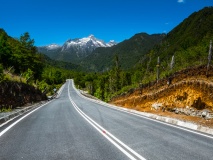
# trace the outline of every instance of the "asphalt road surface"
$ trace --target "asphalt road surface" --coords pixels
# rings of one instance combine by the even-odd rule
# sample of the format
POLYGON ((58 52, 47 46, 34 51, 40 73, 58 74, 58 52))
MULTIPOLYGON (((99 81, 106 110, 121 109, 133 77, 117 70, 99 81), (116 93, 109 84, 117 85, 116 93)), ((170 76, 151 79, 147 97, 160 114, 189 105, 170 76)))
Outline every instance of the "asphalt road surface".
POLYGON ((137 115, 123 111, 104 105, 98 101, 90 100, 84 97, 74 88, 72 80, 68 80, 64 86, 60 96, 56 99, 43 106, 0 127, 0 160, 57 160, 61 159, 70 160, 116 160, 135 159, 168 160, 172 159, 193 160, 208 160, 213 159, 213 136, 208 135, 183 128, 178 127, 137 115))

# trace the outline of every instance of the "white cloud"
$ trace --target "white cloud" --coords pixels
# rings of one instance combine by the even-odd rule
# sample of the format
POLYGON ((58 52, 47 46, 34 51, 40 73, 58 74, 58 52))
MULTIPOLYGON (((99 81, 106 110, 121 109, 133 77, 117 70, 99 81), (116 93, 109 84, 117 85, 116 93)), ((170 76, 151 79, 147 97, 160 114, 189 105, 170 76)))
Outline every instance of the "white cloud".
POLYGON ((179 0, 176 2, 180 3, 184 3, 185 0, 179 0))

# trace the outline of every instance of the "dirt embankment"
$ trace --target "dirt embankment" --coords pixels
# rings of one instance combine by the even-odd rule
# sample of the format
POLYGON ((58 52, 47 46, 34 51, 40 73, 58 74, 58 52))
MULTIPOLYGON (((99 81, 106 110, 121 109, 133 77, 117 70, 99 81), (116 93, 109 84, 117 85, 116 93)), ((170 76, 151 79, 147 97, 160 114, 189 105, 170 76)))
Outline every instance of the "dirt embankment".
POLYGON ((46 95, 44 94, 39 90, 27 84, 15 82, 7 81, 5 81, 0 83, 0 110, 5 109, 14 109, 14 108, 22 106, 28 103, 32 103, 47 99, 46 95))
POLYGON ((138 88, 130 90, 129 92, 113 98, 110 103, 128 108, 134 109, 140 111, 149 112, 166 116, 177 118, 184 120, 190 121, 207 126, 213 127, 213 73, 213 69, 212 65, 209 69, 207 77, 206 74, 206 70, 207 70, 205 66, 198 66, 200 67, 186 69, 176 73, 170 77, 163 79, 158 82, 153 82, 148 84, 142 85, 138 88))

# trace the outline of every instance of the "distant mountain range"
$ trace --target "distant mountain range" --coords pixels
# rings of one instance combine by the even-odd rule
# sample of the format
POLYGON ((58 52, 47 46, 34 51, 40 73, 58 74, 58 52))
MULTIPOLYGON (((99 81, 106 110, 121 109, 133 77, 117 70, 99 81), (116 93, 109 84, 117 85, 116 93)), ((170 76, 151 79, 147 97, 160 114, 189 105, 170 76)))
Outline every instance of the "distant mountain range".
POLYGON ((78 63, 81 59, 86 57, 92 53, 96 48, 101 47, 111 47, 117 44, 115 41, 111 40, 110 42, 106 43, 102 40, 98 39, 92 35, 90 35, 90 36, 82 38, 70 39, 65 42, 62 46, 55 44, 51 44, 47 46, 38 47, 38 51, 48 56, 53 59, 58 60, 62 60, 64 61, 78 63))
POLYGON ((156 68, 157 61, 158 57, 160 58, 161 70, 167 70, 167 76, 171 71, 171 60, 174 55, 174 66, 173 71, 177 71, 181 69, 186 68, 191 66, 207 64, 210 40, 213 40, 213 7, 206 7, 201 10, 193 13, 187 18, 173 29, 167 34, 157 34, 149 35, 145 33, 140 33, 135 35, 131 38, 120 43, 115 46, 108 48, 98 48, 94 50, 92 54, 83 59, 81 66, 88 67, 87 69, 95 71, 104 71, 110 68, 113 64, 115 55, 118 55, 120 65, 122 69, 127 70, 132 69, 132 71, 135 66, 144 75, 152 73, 156 68))
POLYGON ((74 63, 82 66, 85 70, 92 71, 104 71, 110 68, 113 62, 113 56, 118 55, 121 60, 122 69, 123 68, 127 69, 133 66, 137 63, 140 58, 157 44, 164 38, 165 34, 156 34, 150 35, 146 33, 140 33, 133 36, 133 37, 118 44, 113 40, 106 44, 103 40, 100 40, 91 35, 87 37, 78 39, 71 39, 66 41, 62 46, 55 44, 47 45, 49 46, 38 47, 38 51, 46 55, 52 59, 57 60, 74 63))
POLYGON ((172 56, 175 56, 176 70, 195 64, 202 64, 206 63, 208 49, 210 40, 213 40, 213 7, 206 7, 201 10, 192 14, 167 34, 154 34, 150 35, 146 33, 138 33, 129 39, 117 44, 113 41, 106 43, 103 41, 98 39, 91 35, 91 36, 85 38, 69 40, 62 46, 54 44, 47 46, 38 48, 40 52, 45 54, 51 58, 54 59, 73 63, 81 66, 84 70, 102 72, 111 68, 114 62, 114 57, 117 55, 119 59, 119 63, 122 69, 127 70, 140 66, 139 68, 147 73, 152 72, 156 66, 157 58, 160 57, 161 64, 164 69, 169 68, 169 64, 172 56))
POLYGON ((105 48, 96 48, 91 54, 84 58, 81 62, 81 66, 83 67, 87 70, 94 71, 105 71, 111 68, 111 67, 114 63, 114 59, 117 55, 119 59, 119 63, 122 69, 127 70, 131 69, 134 66, 157 44, 159 44, 165 36, 165 34, 154 34, 150 35, 146 33, 138 33, 129 39, 119 43, 116 45, 111 47, 105 48))

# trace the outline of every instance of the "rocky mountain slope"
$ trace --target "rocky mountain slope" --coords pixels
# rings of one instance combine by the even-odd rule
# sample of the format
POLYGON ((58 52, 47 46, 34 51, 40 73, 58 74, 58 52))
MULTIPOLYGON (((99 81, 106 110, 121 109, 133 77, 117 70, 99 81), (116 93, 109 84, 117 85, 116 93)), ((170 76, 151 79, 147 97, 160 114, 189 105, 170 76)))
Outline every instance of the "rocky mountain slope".
POLYGON ((90 36, 82 38, 70 39, 65 42, 62 46, 55 44, 47 45, 49 46, 38 47, 38 51, 46 55, 55 60, 59 60, 68 62, 77 63, 83 58, 84 58, 91 54, 96 48, 101 47, 111 47, 117 44, 116 42, 112 40, 108 43, 106 43, 102 40, 98 39, 92 35, 90 35, 90 36))

